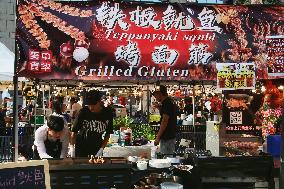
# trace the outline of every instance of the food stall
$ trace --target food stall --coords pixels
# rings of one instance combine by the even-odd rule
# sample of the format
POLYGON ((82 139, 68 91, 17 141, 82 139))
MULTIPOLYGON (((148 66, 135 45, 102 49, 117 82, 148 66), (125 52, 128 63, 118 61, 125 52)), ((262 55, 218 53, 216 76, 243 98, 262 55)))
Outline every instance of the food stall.
MULTIPOLYGON (((86 171, 87 185, 92 180, 91 185, 95 187, 114 187, 97 179, 117 178, 110 184, 144 189, 146 185, 132 186, 129 176, 130 172, 135 175, 135 165, 141 171, 150 170, 154 172, 161 172, 165 167, 168 171, 178 161, 182 158, 188 166, 174 168, 188 171, 198 169, 198 159, 205 159, 213 153, 220 156, 219 150, 213 151, 212 146, 218 147, 218 142, 211 146, 210 140, 218 139, 219 133, 223 127, 217 118, 220 113, 220 103, 223 96, 215 91, 220 88, 241 89, 254 89, 256 79, 268 79, 266 62, 262 58, 265 54, 263 37, 258 35, 265 35, 258 31, 260 23, 271 25, 278 22, 271 29, 271 35, 279 35, 283 22, 277 18, 283 16, 281 6, 241 6, 237 8, 232 6, 199 6, 191 4, 154 4, 102 2, 57 2, 45 1, 29 2, 20 0, 17 9, 17 40, 19 44, 20 54, 18 65, 18 75, 33 78, 37 78, 39 82, 49 85, 55 84, 59 85, 80 84, 81 88, 94 88, 118 85, 128 85, 128 89, 134 86, 142 86, 140 91, 145 93, 140 98, 142 114, 147 110, 147 122, 150 116, 150 91, 162 84, 172 86, 169 92, 173 91, 173 98, 182 105, 182 98, 192 98, 192 115, 180 115, 180 130, 187 130, 178 134, 177 150, 176 155, 180 158, 166 159, 153 159, 162 157, 152 152, 151 147, 146 146, 136 147, 120 146, 110 144, 105 150, 104 164, 94 165, 87 160, 81 161, 75 158, 69 165, 62 161, 51 163, 51 177, 66 188, 72 188, 74 182, 79 182, 75 175, 83 175, 86 171), (124 160, 129 156, 136 160, 136 156, 141 156, 141 149, 144 157, 134 165, 130 162, 115 164, 110 163, 119 156, 123 156, 124 160), (212 115, 205 114, 205 102, 210 93, 214 93, 209 102, 215 106, 207 105, 207 109, 212 115), (216 85, 218 81, 218 88, 206 93, 205 84, 216 85), (199 130, 203 137, 198 148, 197 135, 199 130), (67 177, 62 176, 68 173, 73 175, 69 184, 67 177), (189 146, 189 139, 193 139, 193 147, 189 146), (238 68, 235 73, 231 73, 232 68, 238 68), (251 20, 244 19, 249 15, 251 20), (253 59, 255 63, 248 63, 253 59), (222 65, 220 70, 217 64, 222 65), (152 158, 148 163, 147 158, 152 158), (119 175, 119 170, 124 173, 119 175), (102 174, 96 174, 96 170, 102 174)), ((205 177, 204 173, 207 168, 200 165, 199 178, 205 177)), ((157 132, 157 127, 153 124, 150 132, 157 132)), ((137 128, 132 127, 133 135, 137 128)), ((247 161, 245 157, 239 161, 247 161)), ((180 184, 174 186, 180 189, 180 184)), ((224 159, 231 160, 231 156, 224 159)), ((259 155, 256 159, 262 159, 259 155)), ((215 160, 209 157, 209 161, 215 160)), ((114 142, 116 137, 112 136, 114 142)), ((150 135, 148 139, 154 136, 150 135)))

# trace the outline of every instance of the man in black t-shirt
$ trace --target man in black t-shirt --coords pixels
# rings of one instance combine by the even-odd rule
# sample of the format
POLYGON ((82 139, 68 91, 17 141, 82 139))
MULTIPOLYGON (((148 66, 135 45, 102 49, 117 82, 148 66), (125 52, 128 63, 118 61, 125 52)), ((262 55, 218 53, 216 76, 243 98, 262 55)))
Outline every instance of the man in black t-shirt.
POLYGON ((87 93, 85 98, 87 106, 83 107, 80 111, 74 122, 72 130, 71 139, 71 144, 75 144, 75 153, 76 157, 87 157, 90 155, 102 156, 103 149, 107 145, 110 135, 113 131, 113 116, 111 110, 103 106, 103 102, 101 100, 101 95, 99 91, 92 90, 87 93), (102 136, 105 131, 106 133, 103 140, 102 136))
POLYGON ((186 98, 185 101, 184 113, 187 115, 193 114, 193 109, 192 98, 186 98))
POLYGON ((160 128, 156 137, 154 144, 157 145, 160 143, 160 149, 161 153, 168 155, 173 154, 175 150, 176 134, 177 113, 176 109, 177 109, 176 105, 171 98, 168 97, 167 90, 165 86, 160 86, 159 90, 156 90, 153 94, 157 101, 161 102, 160 111, 161 119, 160 124, 160 128))

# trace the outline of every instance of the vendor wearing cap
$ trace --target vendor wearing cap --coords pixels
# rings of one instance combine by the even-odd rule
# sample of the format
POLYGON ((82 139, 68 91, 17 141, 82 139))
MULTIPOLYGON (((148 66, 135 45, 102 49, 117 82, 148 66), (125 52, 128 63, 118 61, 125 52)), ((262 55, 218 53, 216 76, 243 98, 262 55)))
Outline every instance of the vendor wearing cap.
POLYGON ((160 124, 160 128, 156 137, 154 144, 156 145, 160 144, 160 152, 166 155, 171 155, 174 153, 175 149, 176 135, 177 111, 176 110, 177 108, 175 104, 172 99, 168 96, 167 92, 167 88, 164 86, 160 86, 159 89, 154 92, 153 95, 156 99, 161 105, 159 109, 160 111, 161 119, 160 124))
POLYGON ((80 111, 74 122, 72 130, 71 139, 71 144, 75 144, 75 153, 76 157, 88 157, 89 155, 102 156, 103 149, 107 144, 111 133, 113 133, 113 117, 112 112, 109 108, 105 108, 101 100, 102 96, 99 91, 95 90, 87 92, 85 99, 86 100, 85 104, 88 106, 83 107, 80 111), (105 132, 104 140, 102 137, 105 132))
POLYGON ((64 127, 64 120, 62 116, 51 115, 48 119, 46 124, 38 128, 35 133, 34 150, 34 155, 35 155, 34 159, 56 158, 66 158, 67 156, 69 140, 69 129, 66 127, 64 127))

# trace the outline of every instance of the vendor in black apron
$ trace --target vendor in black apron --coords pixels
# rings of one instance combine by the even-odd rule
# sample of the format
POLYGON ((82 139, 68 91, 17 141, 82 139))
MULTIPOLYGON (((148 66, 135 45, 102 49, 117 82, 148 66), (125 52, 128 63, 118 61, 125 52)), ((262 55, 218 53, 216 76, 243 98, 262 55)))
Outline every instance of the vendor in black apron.
POLYGON ((63 116, 59 115, 51 115, 48 119, 46 124, 38 128, 35 133, 34 150, 34 159, 58 158, 66 158, 67 156, 69 140, 69 131, 68 127, 64 127, 64 120, 63 116))

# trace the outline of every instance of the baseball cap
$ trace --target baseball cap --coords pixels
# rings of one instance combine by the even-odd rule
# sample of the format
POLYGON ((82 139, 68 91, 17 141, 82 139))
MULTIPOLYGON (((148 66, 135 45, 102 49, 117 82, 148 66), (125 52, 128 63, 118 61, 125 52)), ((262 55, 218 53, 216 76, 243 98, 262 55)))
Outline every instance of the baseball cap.
POLYGON ((100 92, 101 91, 95 90, 90 90, 92 91, 88 91, 85 98, 86 102, 86 105, 94 105, 98 102, 101 101, 102 95, 100 92))

